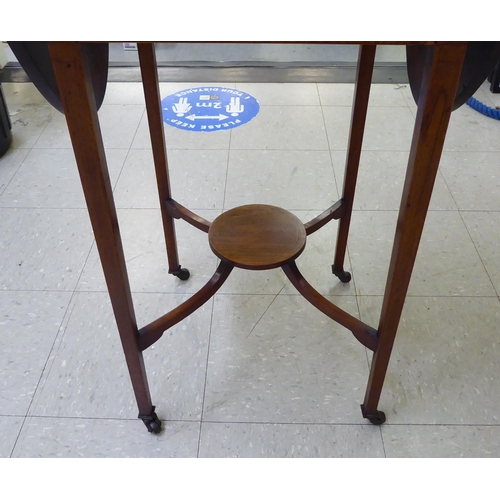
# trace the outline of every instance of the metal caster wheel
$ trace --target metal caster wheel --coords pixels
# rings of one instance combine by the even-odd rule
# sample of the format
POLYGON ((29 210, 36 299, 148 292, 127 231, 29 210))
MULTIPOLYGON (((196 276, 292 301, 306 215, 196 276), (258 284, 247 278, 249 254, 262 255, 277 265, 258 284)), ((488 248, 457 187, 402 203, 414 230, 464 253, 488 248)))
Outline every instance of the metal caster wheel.
POLYGON ((155 408, 153 405, 152 409, 152 413, 149 415, 143 415, 139 414, 138 418, 140 418, 144 423, 146 427, 150 433, 159 434, 162 430, 162 424, 160 420, 155 412, 155 408))
POLYGON ((162 425, 160 420, 158 419, 157 419, 150 422, 146 423, 146 426, 149 432, 156 434, 159 434, 162 430, 162 425))
POLYGON ((180 269, 171 273, 172 274, 181 280, 184 281, 190 278, 190 273, 188 269, 184 268, 178 268, 180 269))
POLYGON ((380 411, 378 411, 376 415, 377 416, 373 416, 367 417, 370 422, 371 423, 375 425, 381 425, 385 423, 386 419, 384 412, 380 411))
POLYGON ((339 280, 343 283, 347 283, 351 281, 351 277, 352 278, 350 273, 343 270, 337 270, 333 265, 332 267, 332 273, 336 276, 337 276, 339 280))
POLYGON ((361 405, 362 413, 364 418, 367 418, 370 422, 371 423, 375 425, 381 425, 385 423, 386 421, 386 416, 384 412, 382 411, 378 411, 378 410, 373 414, 368 415, 364 413, 363 405, 361 405))

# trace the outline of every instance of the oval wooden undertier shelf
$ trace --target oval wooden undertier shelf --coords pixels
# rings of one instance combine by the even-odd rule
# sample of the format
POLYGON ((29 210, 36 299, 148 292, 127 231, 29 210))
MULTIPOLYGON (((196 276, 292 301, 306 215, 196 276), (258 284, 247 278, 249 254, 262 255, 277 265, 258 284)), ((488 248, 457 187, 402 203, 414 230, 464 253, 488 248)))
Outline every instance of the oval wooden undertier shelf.
POLYGON ((213 252, 222 260, 242 269, 261 270, 277 268, 288 262, 295 260, 302 252, 306 243, 306 231, 303 224, 297 217, 286 210, 275 206, 254 204, 241 206, 226 212, 214 220, 208 233, 210 246, 213 252))

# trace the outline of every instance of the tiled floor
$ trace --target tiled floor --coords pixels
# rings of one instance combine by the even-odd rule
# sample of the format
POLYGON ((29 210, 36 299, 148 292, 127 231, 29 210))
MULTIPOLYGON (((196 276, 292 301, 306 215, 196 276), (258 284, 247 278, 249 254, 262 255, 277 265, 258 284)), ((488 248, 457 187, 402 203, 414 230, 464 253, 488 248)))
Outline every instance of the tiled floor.
MULTIPOLYGON (((3 84, 13 124, 14 145, 0 161, 0 457, 500 457, 500 250, 500 123, 465 106, 454 112, 421 245, 380 406, 387 413, 387 424, 376 428, 361 417, 360 408, 368 375, 370 355, 350 333, 311 307, 287 281, 281 270, 256 272, 235 271, 214 299, 175 327, 145 353, 153 399, 166 430, 160 435, 150 435, 139 419, 116 330, 63 116, 53 110, 30 84, 3 84)), ((166 127, 174 198, 211 220, 226 209, 248 203, 271 203, 290 210, 306 222, 338 199, 342 180, 353 86, 336 84, 224 84, 254 94, 262 108, 255 120, 234 130, 202 134, 166 127)), ((416 108, 407 85, 378 85, 373 88, 349 246, 348 265, 354 281, 344 286, 330 272, 337 227, 334 222, 311 236, 298 264, 306 278, 332 301, 371 324, 377 324, 416 108)), ((181 263, 192 271, 187 283, 168 276, 142 91, 139 83, 110 83, 100 115, 139 325, 146 323, 183 301, 209 279, 217 264, 203 233, 181 222, 177 224, 181 263)), ((490 94, 485 84, 476 96, 488 105, 500 105, 500 96, 490 94)), ((162 95, 199 84, 161 84, 162 95)))

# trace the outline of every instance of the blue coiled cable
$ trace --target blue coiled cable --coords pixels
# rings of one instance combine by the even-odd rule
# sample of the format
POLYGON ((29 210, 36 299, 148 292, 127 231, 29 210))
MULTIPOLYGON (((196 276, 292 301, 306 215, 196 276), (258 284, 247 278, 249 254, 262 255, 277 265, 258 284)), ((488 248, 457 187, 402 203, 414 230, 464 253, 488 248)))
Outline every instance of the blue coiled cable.
POLYGON ((471 97, 465 103, 477 111, 487 116, 495 119, 500 120, 500 109, 491 108, 482 103, 473 97, 471 97))

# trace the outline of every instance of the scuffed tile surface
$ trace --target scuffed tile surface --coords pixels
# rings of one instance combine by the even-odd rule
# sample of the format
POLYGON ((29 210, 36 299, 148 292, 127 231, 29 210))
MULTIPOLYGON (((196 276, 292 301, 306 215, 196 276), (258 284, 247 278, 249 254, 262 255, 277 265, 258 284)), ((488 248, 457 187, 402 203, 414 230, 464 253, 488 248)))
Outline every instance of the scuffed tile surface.
POLYGON ((231 149, 251 149, 264 150, 268 149, 301 150, 328 150, 328 144, 320 106, 262 106, 259 113, 253 120, 242 127, 237 128, 231 131, 231 149))
MULTIPOLYGON (((302 296, 280 295, 273 300, 272 296, 234 296, 216 296, 215 300, 204 409, 204 419, 230 422, 259 422, 358 423, 362 422, 359 406, 368 374, 365 350, 349 332, 315 309, 302 296)), ((330 297, 333 302, 357 316, 356 300, 352 297, 330 297)))
MULTIPOLYGON (((118 209, 118 217, 131 288, 133 292, 195 293, 211 278, 217 267, 217 259, 209 247, 207 234, 182 221, 175 221, 179 259, 182 266, 190 270, 191 276, 189 280, 183 282, 168 273, 168 262, 160 209, 146 209, 134 210, 128 209, 118 209)), ((96 245, 94 243, 77 286, 78 291, 106 291, 104 276, 96 245)), ((197 214, 212 222, 222 212, 218 210, 204 211, 197 211, 197 214)))
POLYGON ((20 431, 24 418, 17 416, 0 416, 0 458, 6 458, 10 457, 20 431))
POLYGON ((498 294, 500 295, 500 212, 462 212, 462 216, 464 221, 487 272, 498 294))
MULTIPOLYGON (((31 208, 78 208, 87 209, 73 151, 69 149, 32 149, 0 198, 0 206, 31 208)), ((115 184, 121 171, 127 153, 127 149, 114 149, 106 151, 106 158, 112 186, 115 184)))
POLYGON ((0 289, 9 290, 73 290, 75 287, 92 244, 92 235, 87 210, 35 209, 13 209, 1 208, 0 229, 0 289))
POLYGON ((53 292, 20 292, 0 291, 0 415, 23 415, 27 411, 32 399, 62 322, 71 297, 71 293, 53 292))
POLYGON ((199 437, 199 424, 186 422, 164 422, 164 431, 158 435, 150 434, 140 420, 124 420, 61 418, 42 418, 28 418, 22 433, 14 451, 14 457, 22 458, 175 458, 196 457, 199 437))
MULTIPOLYGON (((429 211, 427 217, 414 268, 408 294, 413 295, 440 296, 494 296, 495 292, 487 273, 459 213, 455 211, 429 211)), ((358 292, 361 295, 380 295, 384 293, 398 214, 390 211, 358 211, 353 214, 350 238, 348 243, 358 292)))
POLYGON ((338 197, 330 155, 328 151, 230 151, 225 203, 224 208, 229 209, 240 205, 257 203, 277 206, 290 210, 297 210, 312 209, 325 210, 337 201, 338 197))
MULTIPOLYGON (((74 302, 65 331, 48 365, 46 374, 40 385, 30 414, 37 416, 55 416, 109 418, 133 418, 137 416, 137 408, 116 325, 107 293, 86 293, 80 292, 74 302)), ((210 301, 188 318, 167 331, 162 339, 144 353, 145 363, 150 386, 160 418, 194 420, 200 417, 206 367, 211 307, 210 301)), ((139 294, 134 297, 138 325, 143 326, 169 311, 190 296, 139 294)))
MULTIPOLYGON (((202 150, 186 151, 172 150, 168 156, 172 197, 180 203, 190 209, 223 209, 224 187, 226 179, 228 151, 224 150, 202 150)), ((153 158, 151 150, 131 150, 125 163, 124 168, 115 192, 115 200, 118 208, 159 208, 159 200, 153 158)))
POLYGON ((200 457, 205 458, 376 458, 384 456, 382 442, 379 428, 371 425, 316 425, 278 424, 229 424, 204 422, 202 426, 200 445, 200 457))
POLYGON ((10 148, 0 160, 0 201, 2 200, 2 196, 6 188, 18 170, 28 154, 29 150, 10 148))
POLYGON ((382 428, 385 449, 388 458, 500 458, 500 426, 447 426, 435 425, 429 426, 387 425, 382 428))
POLYGON ((444 152, 440 164, 440 168, 444 178, 460 210, 483 210, 500 211, 500 154, 496 152, 465 152, 444 152))
MULTIPOLYGON (((500 301, 495 297, 408 297, 396 338, 379 408, 387 413, 387 423, 422 424, 439 424, 498 425, 500 421, 500 401, 497 395, 500 390, 500 379, 497 374, 500 361, 500 342, 498 338, 498 323, 500 319, 500 301)), ((381 310, 381 297, 360 297, 361 316, 364 322, 376 322, 381 310)))

